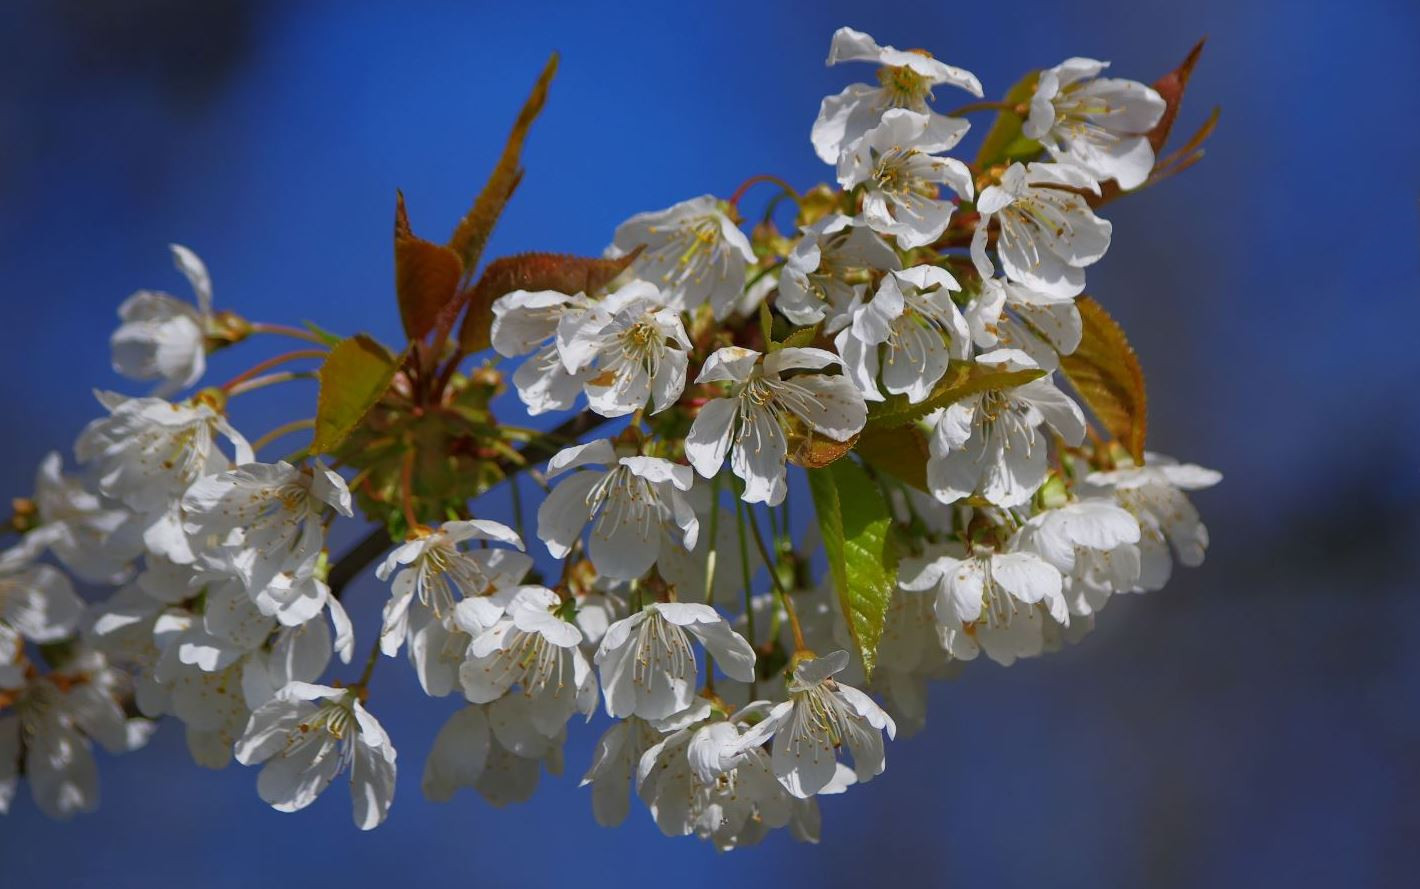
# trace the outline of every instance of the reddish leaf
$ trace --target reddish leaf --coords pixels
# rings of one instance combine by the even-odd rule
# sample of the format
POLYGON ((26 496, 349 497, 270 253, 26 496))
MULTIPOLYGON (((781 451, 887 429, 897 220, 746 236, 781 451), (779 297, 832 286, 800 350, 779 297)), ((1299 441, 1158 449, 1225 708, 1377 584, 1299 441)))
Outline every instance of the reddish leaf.
POLYGON ((787 458, 789 462, 807 469, 820 469, 837 461, 853 450, 859 436, 854 436, 846 441, 840 442, 810 431, 806 434, 791 433, 788 439, 788 451, 787 458))
MULTIPOLYGON (((1206 42, 1205 37, 1195 45, 1181 64, 1156 82, 1154 88, 1166 102, 1166 108, 1159 121, 1147 135, 1157 157, 1165 144, 1176 120, 1186 87, 1206 42)), ((1203 153, 1199 147, 1212 133, 1217 121, 1219 109, 1215 108, 1211 115, 1185 146, 1168 157, 1156 162, 1154 170, 1148 179, 1133 191, 1138 191, 1187 168, 1201 159, 1203 153)), ((1087 196, 1090 204, 1095 207, 1111 202, 1123 194, 1116 180, 1105 182, 1100 194, 1087 196)))
POLYGON ((450 249, 415 236, 410 227, 402 193, 397 193, 397 200, 394 241, 397 298, 402 322, 407 336, 412 340, 420 340, 434 327, 441 311, 453 301, 463 272, 463 265, 458 256, 450 249))
POLYGON ((1166 108, 1160 120, 1149 134, 1149 140, 1156 154, 1162 149, 1174 123, 1188 82, 1206 41, 1205 37, 1197 43, 1178 67, 1161 78, 1154 84, 1154 88, 1166 102, 1166 108))

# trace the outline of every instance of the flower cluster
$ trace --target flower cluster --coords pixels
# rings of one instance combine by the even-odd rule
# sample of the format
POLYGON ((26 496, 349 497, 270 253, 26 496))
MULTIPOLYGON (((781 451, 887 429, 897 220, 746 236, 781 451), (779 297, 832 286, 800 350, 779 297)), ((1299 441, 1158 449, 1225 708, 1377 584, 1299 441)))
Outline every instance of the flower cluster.
MULTIPOLYGON (((847 27, 833 37, 828 61, 875 64, 875 83, 854 84, 823 101, 810 139, 838 186, 801 192, 768 177, 754 177, 729 200, 700 196, 620 225, 602 258, 531 255, 490 262, 477 277, 469 215, 446 247, 413 237, 401 203, 395 232, 400 310, 409 346, 399 356, 365 337, 250 322, 214 309, 212 280, 190 250, 172 248, 197 304, 144 290, 124 302, 112 342, 114 370, 159 387, 151 396, 98 395, 104 413, 78 436, 79 475, 67 475, 57 453, 41 465, 33 497, 19 502, 9 527, 21 540, 0 555, 0 812, 24 775, 38 805, 57 818, 92 809, 97 800, 95 740, 108 751, 134 750, 162 716, 176 717, 198 764, 259 765, 259 797, 283 813, 307 807, 339 775, 350 782, 354 819, 369 830, 387 817, 396 787, 396 747, 368 706, 372 673, 385 659, 407 658, 428 697, 459 699, 423 762, 422 790, 431 801, 470 788, 495 806, 528 799, 543 772, 561 773, 569 727, 604 710, 608 718, 583 784, 589 784, 595 820, 613 826, 627 817, 634 792, 666 835, 696 835, 722 849, 755 843, 779 826, 814 842, 821 829, 818 800, 884 773, 887 741, 926 724, 927 681, 953 675, 980 654, 1003 666, 1083 639, 1113 595, 1160 590, 1176 561, 1197 566, 1209 541, 1187 494, 1219 481, 1218 473, 1144 451, 1142 377, 1117 325, 1085 296, 1086 270, 1109 248, 1112 226, 1096 209, 1120 194, 1161 179, 1154 160, 1172 114, 1154 88, 1100 76, 1106 63, 1074 58, 1031 76, 1021 99, 941 111, 937 91, 982 97, 975 75, 928 55, 882 45, 847 27), (226 418, 229 399, 285 382, 318 377, 315 417, 287 423, 249 443, 226 418), (373 574, 388 590, 362 673, 352 681, 327 678, 329 663, 354 659, 356 635, 341 603, 348 580, 383 556, 373 574), (167 401, 203 376, 208 355, 260 333, 303 340, 224 384, 167 401), (528 415, 583 409, 549 433, 499 421, 492 412, 507 374, 528 415), (747 232, 739 205, 747 186, 768 179, 797 207, 791 232, 773 206, 747 232), (332 524, 359 512, 376 525, 369 537, 339 560, 327 548, 332 524), (966 113, 998 111, 997 122, 974 162, 951 156, 971 129, 966 113), (501 482, 513 484, 509 522, 475 517, 475 500, 501 482), (546 493, 527 527, 516 475, 528 471, 546 493), (279 459, 258 456, 289 435, 314 428, 312 441, 279 459), (85 603, 70 578, 111 589, 85 603), (496 355, 470 371, 462 363, 490 348, 496 355)), ((508 199, 501 167, 479 205, 508 199)))

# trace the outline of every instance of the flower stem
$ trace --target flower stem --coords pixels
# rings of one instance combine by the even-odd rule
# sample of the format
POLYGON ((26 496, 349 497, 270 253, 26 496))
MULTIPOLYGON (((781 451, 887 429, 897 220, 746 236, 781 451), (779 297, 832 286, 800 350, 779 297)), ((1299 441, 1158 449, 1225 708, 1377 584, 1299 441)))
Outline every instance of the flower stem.
POLYGON ((980 101, 963 105, 946 112, 946 116, 954 117, 973 112, 991 110, 1010 112, 1022 117, 1018 104, 1001 101, 980 101))
POLYGON ((225 390, 229 396, 236 396, 280 383, 301 379, 315 379, 317 375, 312 371, 288 371, 268 374, 256 377, 236 384, 225 390))
POLYGON ((420 526, 414 510, 413 497, 413 471, 416 454, 415 449, 411 448, 405 453, 401 469, 401 506, 408 529, 411 534, 420 526))
POLYGON ((761 557, 765 560, 771 581, 790 623, 796 654, 807 650, 795 607, 790 596, 783 586, 777 568, 777 561, 769 553, 763 541, 759 526, 752 507, 747 509, 752 535, 761 557))
POLYGON ((285 423, 269 431, 251 443, 253 452, 259 452, 263 447, 288 434, 303 429, 313 429, 316 421, 312 418, 306 418, 285 423))
POLYGON ((307 349, 309 350, 296 350, 278 355, 258 363, 252 367, 228 381, 220 387, 224 391, 230 393, 240 384, 279 365, 292 361, 310 358, 324 359, 328 353, 323 350, 307 349))
MULTIPOLYGON (((720 476, 718 472, 711 480, 710 510, 707 551, 705 569, 705 604, 712 605, 714 596, 714 585, 717 562, 718 529, 720 510, 719 504, 720 484, 720 476)), ((713 693, 714 687, 713 675, 714 661, 713 655, 706 651, 706 670, 705 687, 713 693)))
POLYGON ((249 328, 252 333, 261 333, 282 336, 300 340, 323 346, 327 345, 326 341, 316 334, 306 329, 285 325, 261 323, 250 323, 249 328))
POLYGON ((736 207, 745 194, 753 185, 763 182, 776 184, 797 201, 798 193, 795 189, 782 179, 770 174, 759 174, 746 179, 737 189, 727 202, 733 207, 736 207))
POLYGON ((367 689, 368 684, 371 678, 381 650, 380 639, 377 637, 370 651, 360 677, 352 687, 363 691, 367 689))

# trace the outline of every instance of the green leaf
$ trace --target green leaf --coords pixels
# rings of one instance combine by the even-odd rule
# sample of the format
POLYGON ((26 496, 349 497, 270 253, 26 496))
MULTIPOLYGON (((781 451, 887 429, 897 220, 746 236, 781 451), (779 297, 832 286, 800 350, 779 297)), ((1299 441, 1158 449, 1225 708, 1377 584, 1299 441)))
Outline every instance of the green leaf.
POLYGON ((830 570, 841 609, 867 674, 871 676, 887 612, 896 584, 898 554, 891 537, 892 516, 879 489, 863 468, 851 460, 841 460, 825 468, 811 470, 807 473, 830 570))
POLYGON ((365 334, 358 334, 342 341, 331 350, 319 372, 319 390, 312 453, 329 453, 339 446, 386 391, 399 365, 398 361, 380 344, 365 334))
POLYGON ((989 365, 959 363, 954 365, 937 385, 930 396, 922 402, 913 405, 902 395, 891 396, 884 401, 871 404, 867 424, 890 428, 903 426, 921 419, 936 409, 948 406, 967 397, 988 391, 1016 387, 1045 376, 1047 371, 1039 369, 1004 371, 993 369, 989 365))
MULTIPOLYGON (((1041 149, 1040 143, 1025 138, 1022 134, 1024 119, 1012 110, 998 111, 995 121, 983 141, 976 158, 977 165, 983 168, 1001 163, 1033 156, 1041 149), (1031 144, 1035 148, 1029 151, 1031 144)), ((1035 90, 1040 71, 1031 71, 1008 91, 1003 101, 1012 106, 1028 103, 1035 90)))
POLYGON ((819 324, 799 328, 789 333, 784 339, 781 345, 786 348, 802 348, 811 346, 819 334, 819 324))
POLYGON ((928 491, 926 465, 930 455, 927 437, 924 431, 917 426, 911 424, 894 427, 867 427, 859 437, 854 450, 867 463, 875 469, 924 492, 928 491))
POLYGON ((470 274, 476 266, 493 228, 522 176, 520 161, 522 147, 531 125, 545 103, 549 86, 558 66, 558 56, 554 53, 550 58, 519 114, 510 133, 501 156, 482 191, 468 213, 460 222, 447 245, 462 261, 465 268, 470 274))

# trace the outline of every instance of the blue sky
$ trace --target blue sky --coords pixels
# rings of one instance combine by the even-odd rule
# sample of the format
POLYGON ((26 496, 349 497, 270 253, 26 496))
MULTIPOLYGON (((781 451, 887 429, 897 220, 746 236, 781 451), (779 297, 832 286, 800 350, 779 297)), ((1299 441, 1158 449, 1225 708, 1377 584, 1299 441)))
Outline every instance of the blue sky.
MULTIPOLYGON (((59 826, 22 801, 0 826, 6 885, 251 885, 258 880, 362 885, 450 879, 487 886, 675 880, 687 886, 781 879, 845 886, 904 872, 929 885, 1401 885, 1419 862, 1420 660, 1405 636, 1414 619, 1417 396, 1419 122, 1413 114, 1420 8, 1395 2, 1138 2, 706 4, 216 3, 205 9, 153 0, 116 14, 93 4, 23 1, 0 14, 0 362, 4 491, 22 495, 42 454, 67 445, 96 409, 88 390, 116 385, 105 346, 119 300, 138 287, 181 289, 164 247, 174 239, 194 247, 211 266, 219 304, 269 322, 312 318, 333 329, 396 338, 389 235, 395 188, 403 188, 416 230, 439 237, 457 221, 494 161, 511 119, 550 50, 562 53, 561 70, 523 156, 528 174, 490 244, 490 256, 531 249, 599 253, 622 218, 706 192, 726 195, 750 174, 774 173, 801 187, 832 178, 807 143, 818 100, 869 73, 822 66, 832 29, 844 23, 970 69, 997 95, 1026 70, 1079 54, 1112 60, 1117 74, 1151 81, 1209 35, 1180 126, 1188 131, 1217 103, 1224 116, 1203 163, 1176 180, 1108 208, 1116 233, 1109 256, 1091 271, 1091 292, 1126 325, 1150 380, 1152 447, 1224 470, 1225 484, 1197 498, 1215 537, 1209 564, 1154 596, 1118 603, 1083 647, 1007 670, 980 663, 937 692, 927 731, 891 745, 885 776, 825 805, 825 843, 813 849, 777 836, 761 848, 720 856, 692 841, 662 839, 641 810, 614 832, 595 827, 579 777, 601 723, 573 732, 565 777, 545 781, 532 803, 497 812, 471 795, 439 807, 419 796, 421 761, 450 704, 424 700, 403 665, 381 664, 372 699, 400 749, 401 785, 389 823, 370 835, 355 832, 342 788, 295 817, 262 806, 251 770, 207 773, 190 764, 171 725, 142 753, 102 763, 105 802, 99 814, 59 826)), ((370 633, 381 592, 371 578, 350 593, 358 626, 370 633)), ((247 427, 299 408, 302 392, 255 401, 247 427)), ((250 351, 214 361, 219 379, 252 361, 250 351)))

